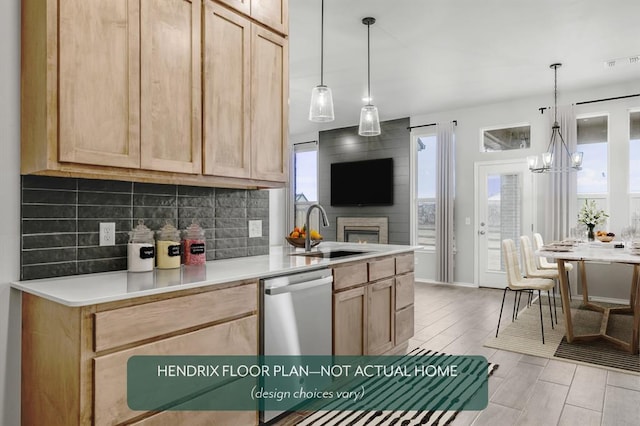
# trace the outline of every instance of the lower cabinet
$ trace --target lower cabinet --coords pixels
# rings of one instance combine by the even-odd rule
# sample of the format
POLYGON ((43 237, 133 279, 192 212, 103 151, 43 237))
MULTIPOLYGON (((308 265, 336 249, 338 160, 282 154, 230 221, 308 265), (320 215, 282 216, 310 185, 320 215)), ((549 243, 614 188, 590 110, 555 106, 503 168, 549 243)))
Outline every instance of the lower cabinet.
POLYGON ((395 256, 388 256, 365 261, 353 262, 335 267, 333 273, 334 277, 333 312, 333 355, 375 355, 394 352, 401 349, 414 334, 414 290, 413 253, 395 256))
POLYGON ((334 328, 333 333, 333 354, 338 355, 361 355, 366 353, 367 313, 367 294, 366 287, 362 286, 357 288, 334 294, 333 299, 333 324, 334 328))
POLYGON ((367 285, 367 354, 374 355, 385 353, 394 347, 395 321, 395 302, 394 295, 395 293, 394 278, 392 278, 367 285))
MULTIPOLYGON (((133 418, 140 415, 140 412, 130 410, 127 404, 127 361, 131 356, 140 355, 176 355, 180 354, 197 355, 254 355, 257 345, 257 332, 258 326, 256 314, 244 318, 209 327, 196 331, 161 340, 129 349, 94 358, 94 425, 101 425, 117 424, 133 418)), ((186 396, 175 394, 176 400, 186 396)))
POLYGON ((127 361, 133 355, 254 355, 258 353, 258 286, 256 281, 249 280, 207 287, 81 307, 70 307, 27 293, 22 294, 22 425, 114 425, 118 424, 163 425, 183 424, 196 425, 256 425, 258 419, 257 412, 237 411, 177 411, 147 412, 130 410, 127 404, 127 361))

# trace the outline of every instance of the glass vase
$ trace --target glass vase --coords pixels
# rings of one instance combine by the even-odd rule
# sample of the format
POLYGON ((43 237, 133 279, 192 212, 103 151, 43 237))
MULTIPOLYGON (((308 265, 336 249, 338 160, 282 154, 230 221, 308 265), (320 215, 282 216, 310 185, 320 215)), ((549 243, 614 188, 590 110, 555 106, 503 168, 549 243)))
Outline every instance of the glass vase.
POLYGON ((595 240, 594 231, 595 224, 587 224, 588 230, 588 236, 587 234, 588 240, 590 242, 595 240))

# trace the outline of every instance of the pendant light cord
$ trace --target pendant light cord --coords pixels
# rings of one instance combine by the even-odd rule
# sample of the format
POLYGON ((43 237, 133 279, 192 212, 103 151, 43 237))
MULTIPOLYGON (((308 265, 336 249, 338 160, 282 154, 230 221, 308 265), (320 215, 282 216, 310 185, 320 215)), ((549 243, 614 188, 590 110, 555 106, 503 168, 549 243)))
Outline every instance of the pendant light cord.
POLYGON ((368 105, 372 104, 371 100, 370 81, 370 23, 367 23, 367 48, 368 56, 367 54, 368 70, 368 105))
POLYGON ((324 87, 323 76, 323 72, 324 66, 323 68, 324 58, 323 60, 324 52, 324 34, 323 36, 324 28, 324 0, 322 0, 321 3, 321 78, 320 85, 324 87))
POLYGON ((557 116, 557 70, 558 66, 556 64, 554 67, 554 121, 554 125, 558 123, 557 116))

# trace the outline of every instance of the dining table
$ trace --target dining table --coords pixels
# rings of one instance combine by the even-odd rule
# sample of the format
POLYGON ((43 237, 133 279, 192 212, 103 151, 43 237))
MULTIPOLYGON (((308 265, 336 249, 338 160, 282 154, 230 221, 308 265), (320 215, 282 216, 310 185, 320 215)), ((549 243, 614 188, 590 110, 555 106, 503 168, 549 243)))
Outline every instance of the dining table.
POLYGON ((640 251, 623 248, 614 248, 614 243, 602 243, 598 242, 577 244, 560 242, 543 246, 535 252, 537 256, 555 259, 557 263, 558 274, 566 331, 566 341, 570 343, 603 339, 612 343, 615 347, 633 354, 639 354, 640 304, 640 288, 638 284, 640 277, 640 255, 640 251), (617 264, 627 264, 633 267, 632 279, 629 284, 630 288, 629 305, 613 307, 603 305, 589 299, 587 275, 585 266, 585 262, 605 262, 617 264), (565 262, 577 262, 582 288, 582 308, 603 313, 599 331, 587 334, 575 334, 570 303, 570 291, 565 266, 565 262), (633 315, 632 328, 628 341, 626 341, 608 334, 607 330, 611 316, 619 314, 633 315))

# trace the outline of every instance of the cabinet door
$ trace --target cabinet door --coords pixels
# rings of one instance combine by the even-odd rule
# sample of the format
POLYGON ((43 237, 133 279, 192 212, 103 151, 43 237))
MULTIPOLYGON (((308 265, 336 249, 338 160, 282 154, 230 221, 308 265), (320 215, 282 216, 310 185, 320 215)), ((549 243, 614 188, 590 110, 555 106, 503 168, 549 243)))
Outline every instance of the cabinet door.
POLYGON ((288 30, 288 0, 251 0, 251 16, 255 19, 270 27, 280 33, 287 34, 288 30))
POLYGON ((354 289, 334 294, 333 299, 334 306, 333 335, 333 355, 361 355, 365 354, 367 335, 366 323, 367 313, 366 287, 359 287, 354 289))
POLYGON ((204 174, 233 177, 243 177, 247 178, 251 176, 251 140, 249 116, 250 112, 251 66, 250 50, 251 40, 251 25, 248 20, 211 1, 206 1, 204 14, 203 76, 204 174))
POLYGON ((375 355, 383 353, 393 348, 395 331, 394 327, 395 313, 394 278, 367 285, 367 354, 375 355))
POLYGON ((251 100, 252 178, 271 181, 286 182, 288 170, 288 87, 289 83, 288 74, 288 47, 287 40, 253 24, 251 49, 252 61, 251 100))
POLYGON ((395 345, 398 345, 407 341, 414 335, 414 306, 410 305, 400 310, 395 313, 395 345))
POLYGON ((141 165, 143 169, 188 173, 201 173, 201 168, 200 55, 201 0, 164 0, 162 1, 142 1, 140 14, 141 36, 140 68, 141 78, 141 165))
POLYGON ((225 4, 242 13, 248 16, 250 15, 251 7, 251 0, 216 0, 221 3, 225 4))
POLYGON ((136 168, 140 166, 139 101, 139 3, 135 1, 119 0, 108 1, 96 0, 68 0, 59 2, 59 48, 58 116, 59 161, 98 165, 136 168))

